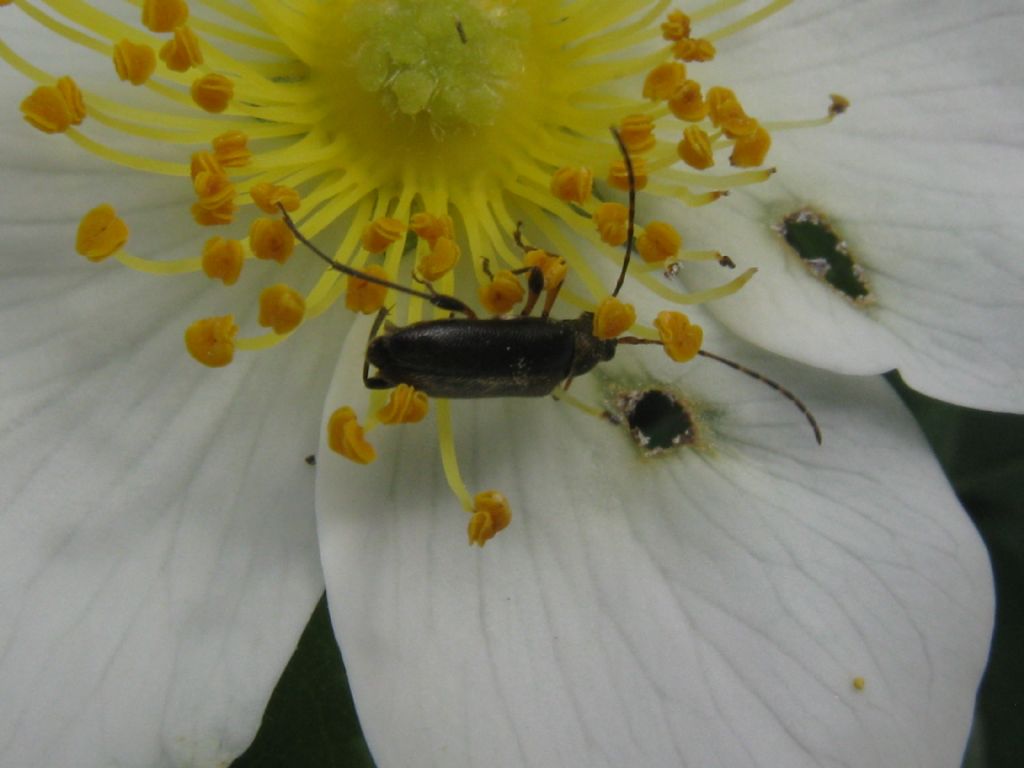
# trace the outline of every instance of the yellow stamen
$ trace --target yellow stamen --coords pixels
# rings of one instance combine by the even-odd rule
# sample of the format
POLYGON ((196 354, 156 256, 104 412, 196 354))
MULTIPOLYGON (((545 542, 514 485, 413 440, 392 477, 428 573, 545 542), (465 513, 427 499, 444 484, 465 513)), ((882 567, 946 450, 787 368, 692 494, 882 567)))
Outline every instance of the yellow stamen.
POLYGON ((450 216, 446 215, 438 216, 425 212, 418 212, 411 217, 409 227, 417 236, 423 239, 433 248, 438 238, 444 237, 450 239, 454 238, 454 224, 450 216))
POLYGON ((647 99, 654 101, 666 101, 686 79, 686 66, 680 62, 669 62, 658 65, 647 74, 643 85, 642 96, 647 99))
POLYGON ((189 14, 188 4, 183 0, 144 0, 141 19, 144 26, 153 32, 160 33, 168 32, 185 23, 189 14))
POLYGON ((479 288, 479 295, 482 306, 490 313, 494 315, 502 315, 512 310, 513 307, 521 301, 525 294, 525 290, 516 277, 511 271, 503 270, 495 274, 493 280, 479 288))
POLYGON ((678 362, 686 362, 693 359, 700 349, 703 338, 703 332, 701 327, 690 322, 688 317, 683 313, 671 311, 661 311, 654 322, 667 355, 672 359, 678 362))
MULTIPOLYGON (((365 314, 375 314, 384 305, 388 290, 386 286, 371 282, 355 276, 348 276, 345 302, 347 309, 365 314)), ((372 276, 385 280, 390 280, 390 276, 384 268, 378 265, 366 266, 363 271, 372 276)))
POLYGON ((636 313, 634 307, 630 304, 623 302, 616 297, 608 296, 598 305, 594 313, 593 326, 593 335, 600 339, 610 339, 619 336, 631 327, 636 321, 636 313))
POLYGON ((248 137, 244 132, 237 130, 232 130, 214 137, 212 141, 212 147, 215 155, 220 165, 226 168, 237 168, 247 166, 251 161, 251 153, 247 147, 248 137))
POLYGON ((363 464, 368 464, 376 460, 376 452, 374 448, 365 438, 364 430, 357 420, 355 412, 349 406, 343 406, 335 411, 330 418, 327 428, 327 441, 331 450, 356 463, 363 464))
POLYGON ((649 222, 636 241, 636 250, 643 260, 649 263, 658 263, 676 256, 680 249, 682 242, 681 237, 677 230, 667 223, 658 221, 649 222))
POLYGON ((625 243, 628 235, 628 209, 624 204, 613 202, 607 202, 599 205, 593 213, 593 219, 602 241, 611 246, 619 246, 625 243))
POLYGON ((224 111, 234 96, 234 86, 231 80, 224 76, 216 73, 212 73, 203 76, 194 81, 190 90, 192 99, 199 107, 208 112, 216 114, 224 111))
POLYGON ((194 179, 193 184, 198 201, 192 206, 192 214, 197 223, 204 226, 229 224, 232 220, 236 209, 234 200, 236 191, 234 186, 224 174, 210 171, 198 171, 194 179))
POLYGON ((79 254, 94 262, 99 262, 121 249, 128 241, 129 233, 127 225, 117 214, 114 208, 108 204, 101 204, 87 213, 80 222, 76 238, 76 249, 79 254))
MULTIPOLYGON (((631 185, 624 160, 617 160, 610 165, 607 181, 614 188, 623 191, 627 191, 631 185)), ((648 175, 645 158, 641 157, 631 157, 636 190, 642 190, 648 185, 648 175)))
POLYGON ((123 39, 115 45, 113 55, 115 70, 120 80, 127 81, 136 86, 143 84, 150 78, 156 68, 156 55, 152 48, 147 45, 135 43, 127 39, 123 39))
POLYGON ((261 293, 259 303, 260 308, 258 322, 263 327, 272 328, 274 332, 280 335, 288 333, 295 329, 303 320, 306 306, 304 297, 292 287, 282 283, 267 287, 261 293))
POLYGON ((681 61, 688 62, 706 62, 712 60, 717 52, 714 45, 709 39, 701 39, 687 38, 677 41, 673 47, 673 55, 681 61))
POLYGON ((406 384, 399 384, 390 394, 388 401, 385 406, 378 410, 376 416, 380 423, 389 425, 405 423, 415 423, 421 421, 427 414, 429 407, 429 402, 426 394, 418 391, 406 384))
POLYGON ((553 174, 550 185, 550 191, 557 198, 565 202, 580 204, 584 203, 589 197, 592 191, 593 183, 593 173, 587 168, 562 167, 553 174))
POLYGON ((703 120, 708 114, 709 108, 702 95, 700 84, 692 80, 686 80, 672 95, 668 100, 668 106, 673 115, 682 120, 693 122, 703 120))
POLYGON ((674 10, 669 13, 665 22, 661 24, 662 35, 664 39, 671 41, 677 41, 689 37, 691 32, 691 21, 688 15, 678 10, 674 10))
POLYGON ((506 498, 499 492, 494 489, 476 494, 473 501, 472 514, 467 530, 469 543, 482 546, 499 532, 508 526, 511 520, 510 506, 506 498))
POLYGON ((206 151, 194 152, 190 161, 190 177, 194 183, 200 173, 215 174, 226 178, 226 175, 221 164, 215 155, 206 151))
POLYGON ((279 219, 259 218, 254 220, 250 226, 249 235, 249 244, 251 252, 259 259, 270 260, 283 264, 291 257, 295 246, 295 237, 284 221, 279 219))
POLYGON ((235 348, 235 338, 239 330, 232 315, 201 319, 189 326, 184 336, 187 349, 194 359, 208 367, 222 367, 228 365, 233 359, 235 348))
POLYGON ((621 119, 619 127, 619 135, 631 155, 646 152, 654 148, 657 142, 653 133, 654 127, 654 119, 648 114, 634 114, 621 119))
POLYGON ((239 241, 217 236, 209 239, 205 244, 202 253, 201 265, 205 274, 212 279, 220 279, 224 285, 232 285, 237 282, 244 262, 243 246, 239 241))
POLYGON ((735 94, 732 90, 719 86, 714 86, 707 91, 706 100, 711 121, 717 127, 730 120, 746 117, 746 113, 735 94))
POLYGON ((704 170, 714 165, 714 157, 710 136, 702 129, 695 125, 691 125, 684 129, 683 137, 677 146, 677 152, 679 156, 687 165, 698 170, 704 170))
POLYGON ((203 63, 203 56, 199 41, 194 32, 187 26, 179 26, 174 29, 174 36, 160 49, 159 56, 168 69, 177 72, 184 72, 203 63))
POLYGON ((72 113, 62 94, 55 86, 39 86, 21 102, 20 108, 26 121, 32 126, 45 133, 61 133, 67 130, 72 124, 72 113))
POLYGON ((368 224, 364 229, 362 235, 362 246, 371 253, 381 253, 389 246, 403 236, 405 232, 405 226, 401 220, 388 217, 380 217, 368 224))
POLYGON ((550 291, 562 284, 567 274, 568 266, 563 259, 539 249, 527 251, 523 258, 524 265, 530 267, 538 267, 542 272, 544 279, 544 289, 550 291))
POLYGON ((736 139, 730 161, 733 166, 740 167, 755 167, 762 164, 771 145, 771 137, 767 130, 757 124, 755 130, 749 134, 741 136, 736 139))
POLYGON ((65 76, 58 79, 55 84, 68 106, 71 113, 71 121, 73 125, 78 125, 82 123, 86 115, 86 110, 82 93, 73 79, 69 76, 65 76))
POLYGON ((250 190, 250 194, 254 203, 266 214, 279 214, 279 204, 288 212, 297 211, 301 204, 301 200, 298 192, 288 186, 270 184, 265 181, 254 185, 250 190))
POLYGON ((435 281, 453 269, 458 262, 461 254, 460 248, 451 238, 442 236, 437 238, 432 248, 418 259, 416 266, 417 271, 423 279, 429 282, 435 281))

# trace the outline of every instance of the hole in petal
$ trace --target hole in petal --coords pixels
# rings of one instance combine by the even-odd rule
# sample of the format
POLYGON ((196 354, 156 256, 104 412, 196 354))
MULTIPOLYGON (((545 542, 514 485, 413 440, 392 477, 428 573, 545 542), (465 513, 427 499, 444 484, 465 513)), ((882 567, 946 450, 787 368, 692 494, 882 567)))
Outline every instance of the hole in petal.
POLYGON ((848 245, 833 229, 825 216, 809 208, 803 208, 786 216, 774 227, 800 258, 802 262, 812 274, 857 304, 868 304, 872 299, 872 294, 862 268, 849 253, 848 245))
POLYGON ((672 394, 663 390, 651 389, 622 392, 615 398, 614 405, 619 421, 627 427, 630 435, 645 456, 653 456, 683 445, 693 445, 696 441, 696 431, 695 422, 687 406, 672 394))

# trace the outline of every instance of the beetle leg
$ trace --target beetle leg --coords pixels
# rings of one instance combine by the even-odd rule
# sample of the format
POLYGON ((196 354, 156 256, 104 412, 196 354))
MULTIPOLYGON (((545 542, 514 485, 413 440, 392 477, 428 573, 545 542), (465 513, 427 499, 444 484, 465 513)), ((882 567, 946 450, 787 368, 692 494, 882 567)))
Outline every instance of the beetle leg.
POLYGON ((540 295, 544 288, 544 274, 538 266, 533 266, 514 271, 514 274, 524 271, 528 271, 527 285, 528 283, 528 296, 527 301, 520 314, 522 316, 528 316, 532 311, 538 300, 540 295))
POLYGON ((537 249, 523 241, 522 234, 523 221, 518 221, 515 229, 513 233, 513 239, 517 246, 525 253, 537 249))
POLYGON ((549 290, 541 314, 541 318, 546 318, 549 316, 554 303, 562 286, 563 282, 561 280, 549 290))

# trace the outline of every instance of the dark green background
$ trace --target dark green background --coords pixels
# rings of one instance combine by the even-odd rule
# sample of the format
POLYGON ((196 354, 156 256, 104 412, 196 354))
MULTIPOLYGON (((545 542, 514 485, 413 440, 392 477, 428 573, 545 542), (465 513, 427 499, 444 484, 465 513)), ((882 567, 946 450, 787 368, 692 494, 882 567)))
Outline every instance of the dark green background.
MULTIPOLYGON (((1024 517, 1021 498, 1024 473, 1024 416, 1008 416, 954 407, 910 392, 894 376, 890 380, 916 415, 956 491, 978 527, 991 553, 997 592, 997 623, 989 667, 982 684, 973 734, 964 763, 965 768, 1017 768, 1024 765, 1024 537, 1024 517)), ((262 727, 250 748, 233 764, 233 768, 361 768, 373 765, 357 721, 342 662, 331 631, 325 600, 321 600, 265 711, 262 727)))

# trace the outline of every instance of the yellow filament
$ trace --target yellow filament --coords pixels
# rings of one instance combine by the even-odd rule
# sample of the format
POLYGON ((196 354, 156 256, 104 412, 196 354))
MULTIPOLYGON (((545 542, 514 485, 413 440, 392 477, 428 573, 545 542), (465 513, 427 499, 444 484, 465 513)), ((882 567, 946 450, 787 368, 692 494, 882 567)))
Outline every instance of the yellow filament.
POLYGON ((450 401, 446 399, 436 399, 438 438, 443 470, 447 481, 450 488, 466 512, 472 513, 474 508, 473 501, 461 477, 456 454, 450 411, 450 401))

